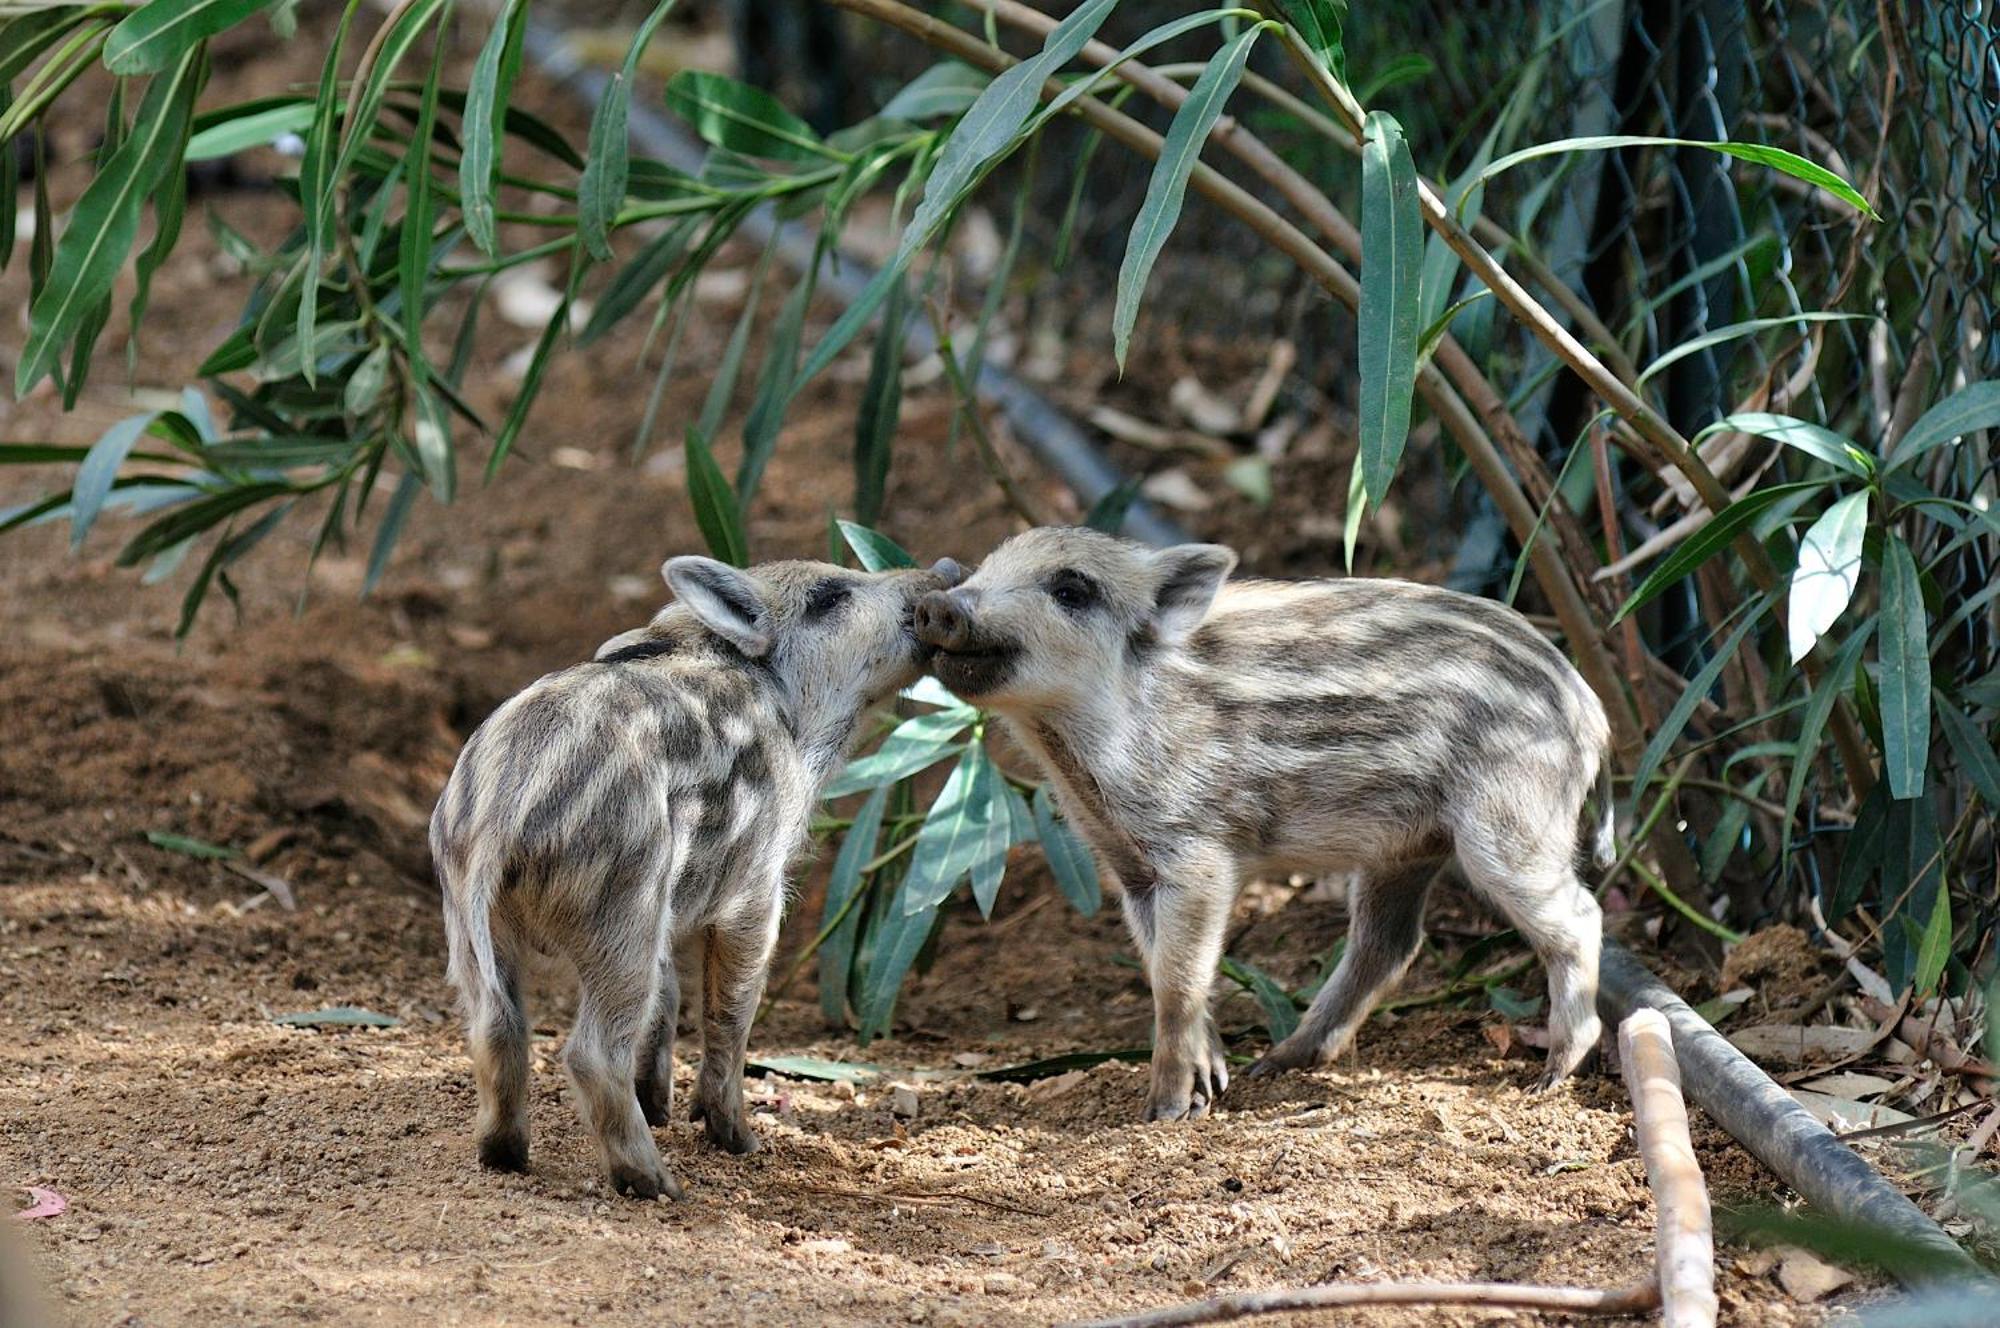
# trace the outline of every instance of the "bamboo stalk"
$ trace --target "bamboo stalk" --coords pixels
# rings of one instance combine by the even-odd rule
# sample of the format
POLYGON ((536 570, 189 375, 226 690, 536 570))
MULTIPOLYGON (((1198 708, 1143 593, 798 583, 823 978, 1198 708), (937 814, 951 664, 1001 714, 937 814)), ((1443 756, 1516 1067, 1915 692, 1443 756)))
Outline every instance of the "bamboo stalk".
POLYGON ((1313 1309, 1386 1305, 1474 1305, 1491 1309, 1519 1309, 1627 1316, 1643 1313, 1659 1305, 1658 1287, 1650 1280, 1618 1288, 1541 1287, 1512 1284, 1423 1282, 1316 1286, 1238 1294, 1131 1315, 1072 1322, 1063 1328, 1165 1328, 1221 1322, 1257 1315, 1313 1309))
POLYGON ((1719 1310, 1715 1286, 1712 1215, 1709 1197, 1693 1147, 1668 1020, 1658 1009, 1638 1009, 1620 1025, 1619 1038, 1622 1071, 1632 1100, 1636 1135, 1657 1209, 1656 1258, 1664 1328, 1714 1328, 1719 1310))

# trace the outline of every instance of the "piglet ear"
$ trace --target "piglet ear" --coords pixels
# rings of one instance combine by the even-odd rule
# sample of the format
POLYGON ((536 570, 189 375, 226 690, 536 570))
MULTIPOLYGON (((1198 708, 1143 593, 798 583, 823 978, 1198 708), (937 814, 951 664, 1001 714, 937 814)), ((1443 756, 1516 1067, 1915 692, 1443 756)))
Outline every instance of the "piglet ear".
POLYGON ((708 628, 732 643, 747 657, 761 657, 771 650, 768 607, 762 586, 744 571, 707 557, 683 556, 667 560, 661 573, 679 601, 708 628))
POLYGON ((1162 640, 1175 643, 1187 639, 1205 618, 1219 590, 1238 560, 1234 551, 1224 546, 1208 544, 1187 544, 1168 548, 1153 555, 1152 562, 1157 580, 1151 621, 1162 640))

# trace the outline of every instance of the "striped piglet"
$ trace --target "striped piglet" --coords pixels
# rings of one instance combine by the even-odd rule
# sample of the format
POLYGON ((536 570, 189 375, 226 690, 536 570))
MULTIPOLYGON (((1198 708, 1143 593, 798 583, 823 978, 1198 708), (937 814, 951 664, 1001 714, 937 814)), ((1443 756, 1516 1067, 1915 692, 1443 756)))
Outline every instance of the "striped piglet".
POLYGON ((1296 1031, 1252 1067, 1251 1074, 1322 1064, 1336 1055, 1418 951, 1426 892, 1441 867, 1454 860, 1471 889, 1518 927, 1546 966, 1551 996, 1551 1041, 1545 1083, 1560 1081, 1593 1049, 1601 1029, 1594 1008, 1601 924, 1598 906, 1577 875, 1580 817, 1595 782, 1602 807, 1593 853, 1601 866, 1611 857, 1610 794, 1601 776, 1609 725, 1601 705, 1570 663, 1514 610, 1488 600, 1396 580, 1228 581, 1236 555, 1219 545, 1185 545, 1156 552, 1088 530, 1043 528, 1003 542, 960 587, 930 594, 918 608, 918 634, 936 649, 932 672, 959 696, 994 710, 1054 782, 1061 805, 1122 883, 1123 907, 1153 989, 1156 1019, 1147 1119, 1203 1116, 1226 1087, 1229 1073, 1208 1002, 1239 883, 1254 873, 1359 871, 1345 953, 1296 1031))
POLYGON ((699 931, 704 949, 703 1054, 691 1112, 715 1144, 740 1154, 758 1146, 743 1116, 742 1078, 748 1033, 779 926, 787 866, 802 846, 819 790, 840 765, 863 713, 919 675, 923 653, 913 633, 912 612, 921 595, 954 585, 962 573, 947 559, 931 569, 866 574, 814 562, 780 562, 741 571, 704 557, 675 557, 662 570, 677 599, 647 626, 608 641, 593 662, 544 676, 498 709, 468 740, 432 818, 430 842, 442 889, 452 979, 461 993, 478 1087, 478 1157, 488 1168, 526 1168, 529 1027, 520 992, 520 963, 529 949, 567 957, 579 973, 579 1005, 563 1057, 578 1109, 619 1192, 680 1195, 647 1127, 669 1118, 679 991, 674 943, 699 931))

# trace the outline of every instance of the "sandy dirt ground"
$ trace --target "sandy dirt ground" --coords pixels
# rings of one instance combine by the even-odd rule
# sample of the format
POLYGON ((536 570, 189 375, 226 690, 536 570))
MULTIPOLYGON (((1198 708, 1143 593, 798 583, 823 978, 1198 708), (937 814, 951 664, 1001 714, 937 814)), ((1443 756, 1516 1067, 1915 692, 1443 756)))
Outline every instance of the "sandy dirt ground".
MULTIPOLYGON (((1223 1112, 1201 1123, 1140 1125, 1143 1067, 1113 1062, 1025 1085, 981 1081, 977 1072, 1061 1052, 1144 1046, 1149 1003, 1113 912, 1077 919, 1030 852, 1018 858, 992 923, 963 907, 899 1008, 894 1035, 864 1049, 820 1020, 808 967, 757 1027, 752 1054, 864 1059, 889 1069, 859 1086, 760 1076, 751 1083, 764 1150, 746 1159, 716 1153, 683 1121, 661 1131, 687 1200, 650 1205, 612 1197, 566 1101, 557 1059, 571 998, 559 973, 538 983, 530 1174, 483 1174, 471 1158, 472 1085, 443 973, 442 932, 421 829, 460 741, 509 692, 651 614, 661 558, 698 547, 674 450, 626 459, 640 404, 636 334, 560 361, 509 473, 446 512, 420 505, 382 589, 359 602, 365 544, 303 571, 311 521, 292 521, 243 567, 241 622, 218 600, 184 646, 171 640, 179 582, 149 589, 113 565, 119 521, 72 556, 65 529, 29 529, 0 547, 0 1156, 0 1185, 61 1191, 67 1213, 14 1227, 59 1316, 78 1324, 1033 1324, 1309 1280, 1440 1277, 1613 1284, 1649 1268, 1653 1215, 1618 1082, 1596 1074, 1532 1097, 1538 1053, 1501 1035, 1494 1013, 1444 1005, 1376 1019, 1337 1069, 1232 1090, 1223 1112), (292 912, 235 869, 155 846, 148 830, 238 846, 297 895, 292 912), (274 1016, 346 1004, 395 1017, 394 1028, 288 1027, 274 1016)), ((948 400, 936 385, 910 392, 884 525, 923 554, 974 557, 1013 527, 1001 502, 947 446, 948 400)), ((784 437, 750 526, 762 556, 823 551, 827 507, 845 501, 861 362, 852 355, 806 397, 784 437)), ((137 385, 176 389, 238 311, 248 280, 197 235, 158 280, 137 385)), ((1281 886, 1255 890, 1240 907, 1231 950, 1291 982, 1309 977, 1344 924, 1339 905, 1281 886)), ((83 406, 66 418, 45 395, 0 409, 6 438, 83 441, 131 410, 120 313, 83 406)), ((1725 1321, 1774 1326, 1819 1320, 1723 1250, 1725 1321)), ((664 418, 694 412, 735 308, 715 298, 690 336, 664 418)), ((1747 1157, 1703 1122, 1698 1141, 1719 1198, 1752 1204, 1785 1200, 1747 1157)), ((505 366, 535 335, 495 320, 471 379, 481 407, 502 411, 514 388, 505 366)), ((283 222, 273 196, 253 188, 202 199, 254 234, 283 222)), ((1450 893, 1433 912, 1446 959, 1495 924, 1450 893)), ((1344 1317, 1362 1324, 1487 1324, 1519 1315, 1398 1310, 1344 1317)), ((812 933, 820 874, 805 868, 779 965, 812 933)), ((1263 1045, 1255 1003, 1238 994, 1220 1015, 1245 1057, 1263 1045)), ((1280 526, 1233 498, 1202 520, 1209 536, 1280 526)), ((1300 571, 1298 546, 1244 542, 1252 570, 1300 571)), ((65 481, 53 471, 0 474, 0 505, 65 481)), ((1409 991, 1434 990, 1444 969, 1434 954, 1411 975, 1409 991)), ((22 300, 19 265, 0 282, 0 309, 22 300)), ((578 123, 553 90, 529 88, 554 115, 578 123)))

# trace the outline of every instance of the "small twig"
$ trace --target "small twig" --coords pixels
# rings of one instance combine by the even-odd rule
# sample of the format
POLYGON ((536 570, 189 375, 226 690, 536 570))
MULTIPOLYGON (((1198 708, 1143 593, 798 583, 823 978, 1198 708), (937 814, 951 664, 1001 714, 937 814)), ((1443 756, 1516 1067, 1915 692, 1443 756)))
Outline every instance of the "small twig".
POLYGON ((888 1191, 880 1192, 829 1186, 806 1185, 797 1187, 808 1192, 829 1196, 917 1206, 932 1206, 954 1202, 961 1202, 1039 1218, 1051 1216, 1047 1211, 1009 1203, 1005 1201, 962 1192, 911 1193, 888 1191))
POLYGON ((1660 1305, 1658 1287, 1649 1280, 1620 1288, 1539 1287, 1502 1283, 1463 1283, 1423 1282, 1327 1285, 1237 1294, 1138 1314, 1069 1323, 1065 1328, 1162 1328, 1227 1321, 1251 1316, 1311 1309, 1380 1305, 1476 1305, 1488 1308, 1562 1311, 1583 1314, 1634 1315, 1660 1305))
POLYGON ((1714 1328, 1718 1314, 1713 1251, 1713 1222, 1709 1197, 1693 1148, 1668 1019, 1656 1009, 1638 1009, 1621 1023, 1619 1035, 1621 1064, 1631 1099, 1638 1144, 1657 1209, 1656 1260, 1664 1328, 1714 1328))

